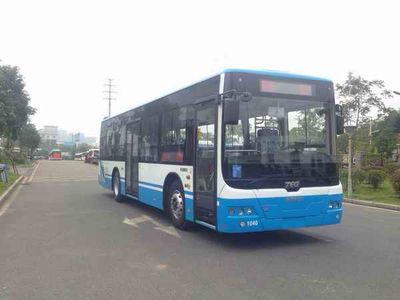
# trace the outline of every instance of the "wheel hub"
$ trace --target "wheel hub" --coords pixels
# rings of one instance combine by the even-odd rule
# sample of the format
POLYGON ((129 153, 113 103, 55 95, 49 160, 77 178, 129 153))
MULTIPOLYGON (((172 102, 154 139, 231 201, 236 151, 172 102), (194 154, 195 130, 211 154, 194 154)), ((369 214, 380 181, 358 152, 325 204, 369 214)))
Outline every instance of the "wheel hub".
POLYGON ((184 206, 182 194, 178 191, 174 191, 171 197, 170 202, 171 211, 175 219, 179 219, 182 217, 183 213, 184 206))
POLYGON ((113 183, 114 192, 115 196, 118 196, 119 194, 119 184, 117 178, 114 178, 114 185, 113 183))

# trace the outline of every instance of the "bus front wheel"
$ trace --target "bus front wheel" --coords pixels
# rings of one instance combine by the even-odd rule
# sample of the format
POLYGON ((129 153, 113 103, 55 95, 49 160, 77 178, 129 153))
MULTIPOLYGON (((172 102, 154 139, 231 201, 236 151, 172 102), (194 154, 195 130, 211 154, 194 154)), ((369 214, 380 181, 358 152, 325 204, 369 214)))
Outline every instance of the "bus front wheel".
POLYGON ((167 210, 170 218, 174 226, 182 230, 186 230, 190 228, 192 224, 191 222, 185 220, 185 199, 182 185, 179 180, 175 180, 170 186, 168 196, 168 201, 167 210))
POLYGON ((123 197, 121 193, 121 185, 119 171, 115 171, 112 180, 112 188, 114 196, 115 201, 120 202, 124 201, 123 200, 123 197))

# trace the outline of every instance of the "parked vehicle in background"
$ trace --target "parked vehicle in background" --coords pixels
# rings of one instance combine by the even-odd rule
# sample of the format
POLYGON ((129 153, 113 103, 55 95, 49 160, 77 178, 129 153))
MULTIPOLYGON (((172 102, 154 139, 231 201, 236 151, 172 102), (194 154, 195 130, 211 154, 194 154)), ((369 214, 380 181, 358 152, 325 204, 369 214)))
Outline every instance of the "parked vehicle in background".
POLYGON ((99 150, 100 149, 89 149, 85 157, 85 163, 93 163, 98 164, 99 150))
POLYGON ((89 153, 87 152, 83 152, 79 153, 75 153, 74 160, 78 160, 85 161, 86 155, 89 153))
POLYGON ((94 164, 98 165, 99 163, 99 150, 97 150, 96 152, 95 150, 92 160, 92 164, 94 164))
POLYGON ((335 106, 333 83, 328 79, 270 71, 238 70, 227 70, 220 74, 149 103, 103 121, 101 125, 99 183, 104 187, 113 191, 115 200, 120 202, 126 196, 166 211, 174 225, 181 229, 187 228, 194 222, 220 232, 236 233, 286 229, 335 224, 340 223, 342 216, 342 188, 339 179, 336 161, 336 135, 343 133, 343 119, 340 106, 335 106))
POLYGON ((51 160, 61 160, 62 158, 62 154, 61 150, 57 149, 52 149, 54 150, 51 150, 48 156, 48 159, 51 160))

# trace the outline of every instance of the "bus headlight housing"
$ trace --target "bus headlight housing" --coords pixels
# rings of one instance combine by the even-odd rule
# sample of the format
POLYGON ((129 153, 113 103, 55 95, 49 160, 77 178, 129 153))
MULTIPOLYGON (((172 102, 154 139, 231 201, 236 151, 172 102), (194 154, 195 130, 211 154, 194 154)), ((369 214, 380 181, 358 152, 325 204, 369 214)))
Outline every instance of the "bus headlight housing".
POLYGON ((228 212, 228 216, 246 216, 254 215, 256 214, 253 207, 228 207, 227 214, 228 212))
POLYGON ((328 203, 328 209, 337 209, 341 207, 341 203, 337 201, 332 201, 328 203))

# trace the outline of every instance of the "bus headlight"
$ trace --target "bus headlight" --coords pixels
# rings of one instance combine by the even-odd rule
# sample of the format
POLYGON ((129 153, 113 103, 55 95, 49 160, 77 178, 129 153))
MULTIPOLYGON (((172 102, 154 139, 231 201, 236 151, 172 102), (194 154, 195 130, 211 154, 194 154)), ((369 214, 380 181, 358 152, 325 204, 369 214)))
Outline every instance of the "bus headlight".
POLYGON ((251 207, 247 207, 249 208, 246 208, 246 214, 248 215, 252 215, 253 213, 253 209, 251 207))
POLYGON ((336 201, 333 201, 328 203, 328 208, 331 209, 337 209, 341 207, 341 203, 336 201))
POLYGON ((244 210, 241 208, 239 208, 238 211, 238 215, 241 216, 244 214, 244 210))
POLYGON ((234 208, 230 208, 228 209, 228 213, 230 216, 234 215, 235 211, 234 208))

